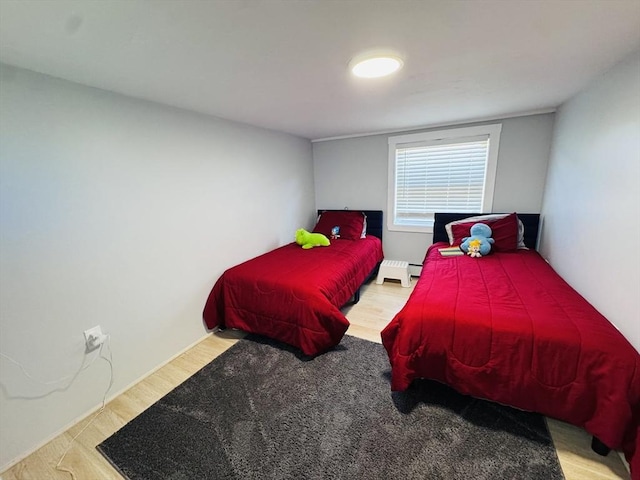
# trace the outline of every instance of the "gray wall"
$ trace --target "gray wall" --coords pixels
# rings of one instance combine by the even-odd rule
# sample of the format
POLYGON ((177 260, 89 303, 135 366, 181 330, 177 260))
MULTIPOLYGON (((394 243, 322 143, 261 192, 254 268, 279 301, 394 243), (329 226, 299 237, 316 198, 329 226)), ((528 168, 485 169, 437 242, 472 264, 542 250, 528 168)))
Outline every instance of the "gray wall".
POLYGON ((311 144, 308 140, 148 103, 5 66, 0 66, 0 352, 16 360, 40 381, 62 379, 56 387, 70 387, 53 393, 55 387, 31 381, 7 357, 1 357, 0 428, 0 471, 99 405, 109 380, 108 365, 98 360, 73 381, 69 378, 96 355, 85 357, 83 331, 98 324, 111 335, 115 382, 111 391, 114 395, 207 334, 200 317, 208 292, 224 268, 293 240, 294 231, 302 225, 311 226, 315 213, 311 144))
POLYGON ((636 52, 593 83, 561 107, 558 112, 543 206, 544 224, 541 250, 558 272, 616 326, 640 352, 640 249, 636 246, 640 235, 640 52, 636 52))
MULTIPOLYGON (((387 216, 388 166, 388 134, 336 140, 313 142, 313 159, 316 193, 316 206, 322 208, 381 209, 387 216)), ((555 114, 542 114, 504 119, 485 123, 501 123, 502 128, 495 187, 493 211, 498 212, 518 211, 525 213, 535 213, 540 212, 555 114)), ((427 246, 431 244, 431 234, 388 231, 385 224, 384 239, 385 258, 404 260, 414 263, 422 263, 427 246)), ((473 123, 454 127, 478 125, 483 123, 473 123)), ((437 130, 449 127, 440 127, 421 131, 437 130)), ((397 132, 392 135, 397 135, 408 132, 397 132)))

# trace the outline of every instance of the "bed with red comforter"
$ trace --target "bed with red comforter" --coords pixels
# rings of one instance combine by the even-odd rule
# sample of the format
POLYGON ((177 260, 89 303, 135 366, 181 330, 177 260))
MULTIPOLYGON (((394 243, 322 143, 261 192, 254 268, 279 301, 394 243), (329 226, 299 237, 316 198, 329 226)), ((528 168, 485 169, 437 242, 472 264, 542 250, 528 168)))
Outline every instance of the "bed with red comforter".
POLYGON ((323 211, 314 231, 330 235, 331 227, 341 225, 341 238, 331 240, 330 246, 303 249, 295 243, 285 245, 227 270, 215 284, 205 305, 203 317, 208 328, 222 327, 235 328, 269 337, 299 348, 304 354, 314 356, 338 345, 350 324, 340 308, 355 296, 356 301, 360 286, 373 274, 383 257, 381 240, 382 226, 382 211, 365 211, 366 223, 362 221, 362 212, 342 211, 323 211), (360 223, 351 224, 355 217, 360 223), (362 237, 364 228, 367 236, 362 237))
MULTIPOLYGON (((584 428, 608 447, 623 450, 631 465, 633 479, 640 479, 640 355, 613 325, 561 278, 535 250, 519 249, 493 252, 483 258, 472 258, 467 255, 448 257, 442 255, 438 249, 451 246, 447 243, 435 243, 428 249, 420 278, 407 303, 382 332, 382 339, 392 366, 392 391, 406 390, 415 378, 429 378, 448 384, 460 392, 556 418, 584 428)), ((437 229, 442 227, 442 221, 436 220, 437 229)))

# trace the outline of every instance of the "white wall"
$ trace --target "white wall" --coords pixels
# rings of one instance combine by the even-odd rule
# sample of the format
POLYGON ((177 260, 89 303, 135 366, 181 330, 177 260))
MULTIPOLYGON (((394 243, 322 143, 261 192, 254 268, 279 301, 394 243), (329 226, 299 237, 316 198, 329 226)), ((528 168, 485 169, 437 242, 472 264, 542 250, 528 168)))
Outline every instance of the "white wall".
MULTIPOLYGON (((97 325, 110 334, 115 371, 114 394, 206 334, 200 315, 213 282, 227 267, 292 240, 296 228, 312 225, 315 209, 311 145, 308 140, 144 102, 2 65, 0 81, 0 351, 22 363, 27 371, 44 382, 76 373, 84 358, 84 330, 97 325)), ((0 470, 100 404, 108 379, 107 362, 97 361, 62 392, 30 380, 13 364, 1 356, 0 433, 0 470)))
POLYGON ((562 106, 557 114, 554 137, 543 205, 544 225, 541 250, 558 272, 618 328, 640 352, 640 250, 636 244, 640 238, 640 52, 636 52, 590 85, 562 106))
MULTIPOLYGON (((318 142, 313 143, 313 158, 316 192, 316 206, 323 208, 381 209, 387 214, 388 164, 388 134, 318 142)), ((542 114, 504 119, 485 123, 502 123, 502 128, 494 196, 493 211, 498 212, 518 211, 524 213, 536 213, 540 211, 553 128, 554 114, 542 114)), ((406 260, 412 263, 422 263, 427 246, 431 244, 431 234, 390 231, 384 225, 383 242, 386 258, 406 260)), ((424 131, 443 129, 448 127, 421 130, 424 131)), ((469 126, 483 124, 474 123, 459 126, 469 126)))

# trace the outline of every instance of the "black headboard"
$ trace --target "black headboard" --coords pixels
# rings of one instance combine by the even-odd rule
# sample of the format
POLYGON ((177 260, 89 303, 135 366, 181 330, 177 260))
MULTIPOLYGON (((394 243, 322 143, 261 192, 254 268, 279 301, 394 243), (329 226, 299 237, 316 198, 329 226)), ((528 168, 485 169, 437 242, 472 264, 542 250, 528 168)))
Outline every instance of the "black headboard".
MULTIPOLYGON (((462 219, 483 214, 469 213, 435 213, 434 219, 433 236, 433 243, 440 242, 449 242, 449 238, 445 229, 445 225, 451 222, 462 219)), ((540 214, 527 214, 517 213, 518 218, 521 220, 525 228, 524 233, 524 242, 527 247, 531 249, 536 249, 537 242, 539 231, 539 224, 540 214)))
MULTIPOLYGON (((383 225, 383 211, 379 210, 353 210, 362 212, 366 215, 367 227, 367 235, 371 235, 380 238, 382 241, 383 225)), ((317 214, 319 215, 324 212, 329 211, 337 211, 335 212, 345 211, 346 209, 337 210, 327 209, 323 209, 321 210, 317 210, 317 214)))

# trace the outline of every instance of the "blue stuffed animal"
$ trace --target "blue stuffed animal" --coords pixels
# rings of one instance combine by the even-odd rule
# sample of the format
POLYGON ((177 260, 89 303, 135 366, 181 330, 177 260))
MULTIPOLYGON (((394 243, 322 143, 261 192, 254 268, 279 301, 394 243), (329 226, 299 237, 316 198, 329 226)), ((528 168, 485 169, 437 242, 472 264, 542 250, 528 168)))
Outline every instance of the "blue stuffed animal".
POLYGON ((491 246, 494 242, 494 238, 491 238, 492 232, 491 228, 487 225, 482 223, 476 223, 471 227, 470 232, 471 236, 463 238, 463 241, 460 247, 464 252, 474 257, 484 256, 489 254, 491 250, 491 246))

